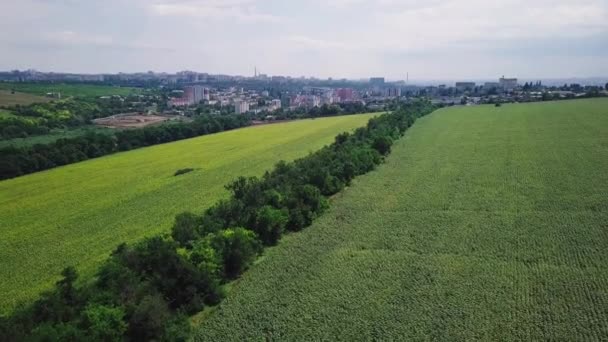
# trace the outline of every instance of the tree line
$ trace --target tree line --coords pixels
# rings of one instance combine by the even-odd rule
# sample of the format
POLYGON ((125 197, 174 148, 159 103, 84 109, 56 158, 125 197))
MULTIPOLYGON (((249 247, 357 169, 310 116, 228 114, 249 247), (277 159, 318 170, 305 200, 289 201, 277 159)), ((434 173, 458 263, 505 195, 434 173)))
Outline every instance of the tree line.
POLYGON ((243 116, 234 115, 220 116, 207 116, 199 116, 191 123, 175 123, 128 130, 118 131, 113 134, 106 134, 90 132, 76 138, 63 138, 48 144, 37 144, 32 146, 22 147, 10 146, 0 149, 0 179, 6 179, 48 169, 114 153, 164 143, 233 129, 250 125, 250 120, 243 116))
POLYGON ((132 245, 120 244, 98 271, 94 280, 77 287, 78 274, 71 266, 62 271, 62 277, 51 291, 45 293, 33 304, 21 307, 8 317, 0 318, 0 340, 57 340, 68 341, 91 340, 149 340, 182 341, 188 338, 190 327, 188 316, 210 306, 218 304, 223 298, 223 285, 238 277, 247 270, 265 246, 275 245, 285 233, 298 231, 310 225, 328 206, 327 198, 343 189, 357 176, 371 171, 390 153, 392 144, 420 117, 431 112, 434 108, 428 101, 420 101, 401 106, 398 110, 370 120, 366 127, 359 128, 352 133, 342 133, 335 138, 335 142, 308 156, 290 163, 280 162, 262 177, 240 178, 227 186, 231 195, 200 214, 184 213, 177 216, 170 234, 151 237, 132 245))

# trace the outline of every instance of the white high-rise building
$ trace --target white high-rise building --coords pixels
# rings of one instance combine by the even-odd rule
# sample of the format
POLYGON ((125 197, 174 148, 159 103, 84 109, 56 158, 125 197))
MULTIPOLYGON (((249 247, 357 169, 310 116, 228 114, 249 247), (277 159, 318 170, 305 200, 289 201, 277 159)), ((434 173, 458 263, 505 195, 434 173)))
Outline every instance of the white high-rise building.
POLYGON ((234 104, 235 106, 235 113, 238 114, 244 114, 248 112, 249 110, 249 104, 247 101, 241 100, 235 100, 234 104))
POLYGON ((281 108, 281 100, 279 99, 273 99, 271 103, 271 109, 273 110, 277 110, 281 108))
POLYGON ((504 76, 499 79, 499 83, 501 87, 505 90, 512 90, 517 87, 518 78, 505 78, 504 76))

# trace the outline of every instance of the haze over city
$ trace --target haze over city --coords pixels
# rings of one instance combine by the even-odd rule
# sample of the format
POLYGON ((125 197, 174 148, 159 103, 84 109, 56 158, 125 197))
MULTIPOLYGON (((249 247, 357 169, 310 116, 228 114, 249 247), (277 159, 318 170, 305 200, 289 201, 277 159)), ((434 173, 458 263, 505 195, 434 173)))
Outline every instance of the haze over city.
POLYGON ((501 75, 513 75, 523 79, 607 76, 608 68, 605 57, 608 53, 608 0, 540 1, 507 0, 503 1, 457 0, 410 1, 314 0, 304 2, 243 0, 144 1, 140 0, 79 1, 71 0, 22 0, 0 4, 0 39, 3 49, 0 59, 0 70, 23 69, 83 73, 109 73, 153 70, 171 72, 185 70, 238 75, 252 75, 256 65, 260 72, 271 75, 331 77, 355 79, 378 75, 393 79, 403 79, 408 71, 412 80, 493 79, 501 75))

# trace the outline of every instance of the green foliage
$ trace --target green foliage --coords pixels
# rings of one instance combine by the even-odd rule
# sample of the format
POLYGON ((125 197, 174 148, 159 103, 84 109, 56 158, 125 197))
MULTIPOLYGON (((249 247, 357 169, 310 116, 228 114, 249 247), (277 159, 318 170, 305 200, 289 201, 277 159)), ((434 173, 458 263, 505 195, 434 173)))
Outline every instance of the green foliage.
POLYGON ((183 212, 185 213, 178 214, 175 219, 175 222, 172 229, 172 236, 175 241, 184 246, 188 246, 191 242, 201 238, 201 234, 200 229, 202 223, 200 217, 192 213, 188 212, 183 212))
POLYGON ((115 308, 97 304, 90 304, 84 311, 83 316, 84 320, 83 324, 87 327, 87 337, 97 341, 121 341, 124 334, 127 328, 127 324, 124 320, 125 314, 124 310, 120 308, 115 308))
POLYGON ((261 240, 266 242, 267 244, 272 245, 276 244, 284 231, 289 219, 288 211, 285 209, 280 210, 275 208, 271 205, 265 205, 256 212, 255 219, 255 223, 252 225, 252 229, 257 233, 261 240))
POLYGON ((250 266, 261 251, 261 245, 254 232, 241 228, 235 228, 233 229, 226 229, 209 236, 209 243, 221 258, 223 266, 223 273, 226 279, 234 279, 244 272, 250 266))

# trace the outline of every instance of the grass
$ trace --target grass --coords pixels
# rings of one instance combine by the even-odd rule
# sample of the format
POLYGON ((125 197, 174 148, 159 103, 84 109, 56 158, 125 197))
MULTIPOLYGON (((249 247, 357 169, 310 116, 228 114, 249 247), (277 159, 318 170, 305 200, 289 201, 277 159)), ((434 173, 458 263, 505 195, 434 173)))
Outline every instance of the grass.
POLYGON ((227 194, 224 185, 242 175, 260 175, 280 160, 290 160, 303 156, 333 141, 338 133, 362 126, 375 114, 367 114, 298 121, 282 124, 251 127, 112 155, 0 182, 0 294, 0 313, 10 311, 19 301, 31 301, 41 292, 51 287, 64 267, 74 265, 87 277, 93 274, 97 267, 119 243, 137 241, 143 237, 169 231, 175 215, 184 211, 202 211, 227 194), (174 177, 175 171, 192 167, 193 172, 174 177))
POLYGON ((394 147, 393 152, 378 170, 356 179, 352 186, 335 198, 329 211, 307 230, 287 236, 272 249, 234 285, 220 306, 195 319, 198 324, 195 340, 389 340, 490 341, 526 340, 600 341, 608 338, 608 98, 545 103, 451 108, 440 110, 418 121, 394 147))
POLYGON ((32 146, 36 144, 48 144, 62 138, 74 138, 85 134, 89 132, 112 134, 116 132, 116 129, 106 128, 93 125, 69 129, 54 129, 48 134, 31 136, 24 138, 16 138, 4 140, 0 140, 0 149, 8 146, 23 147, 32 146))
POLYGON ((95 97, 115 95, 125 96, 138 91, 138 88, 124 87, 120 87, 101 85, 62 83, 26 83, 0 82, 0 89, 7 90, 13 90, 20 92, 43 96, 50 92, 61 93, 62 97, 78 96, 83 97, 95 97))
MULTIPOLYGON (((46 97, 20 92, 11 93, 11 90, 0 90, 0 102, 0 107, 8 107, 18 105, 28 105, 34 103, 48 102, 52 99, 46 97)), ((0 83, 0 89, 3 87, 1 87, 2 83, 0 83)))

